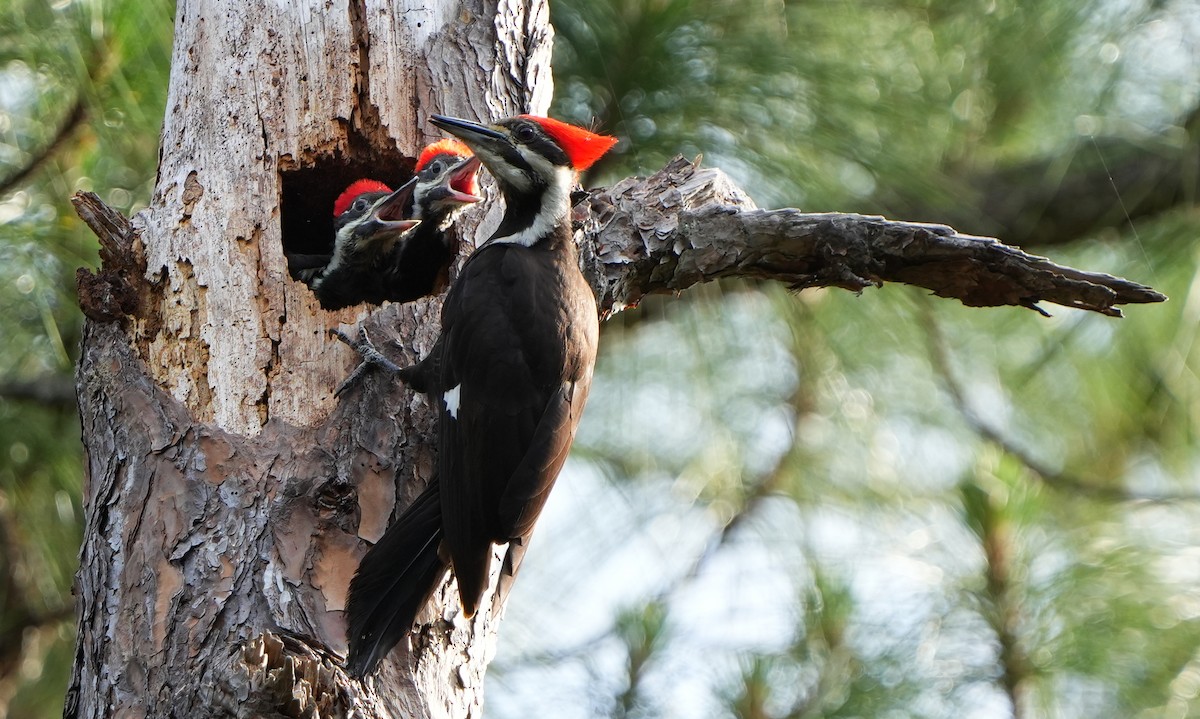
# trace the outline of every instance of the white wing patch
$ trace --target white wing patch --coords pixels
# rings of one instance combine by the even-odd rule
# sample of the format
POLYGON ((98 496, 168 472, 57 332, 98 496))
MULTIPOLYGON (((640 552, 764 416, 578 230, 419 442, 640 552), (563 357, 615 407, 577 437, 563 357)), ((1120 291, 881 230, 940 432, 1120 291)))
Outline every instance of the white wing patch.
POLYGON ((457 413, 459 406, 460 393, 461 385, 458 385, 444 393, 443 398, 447 411, 452 418, 457 419, 457 413))

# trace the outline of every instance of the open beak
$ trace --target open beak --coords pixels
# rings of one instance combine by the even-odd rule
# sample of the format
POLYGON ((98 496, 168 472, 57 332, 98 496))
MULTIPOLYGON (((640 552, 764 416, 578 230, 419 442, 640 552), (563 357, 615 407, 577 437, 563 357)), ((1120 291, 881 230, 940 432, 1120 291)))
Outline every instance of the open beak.
POLYGON ((361 227, 365 234, 375 238, 397 237, 420 224, 420 220, 404 219, 405 210, 411 210, 413 193, 416 185, 415 177, 402 187, 378 201, 371 211, 371 216, 361 227))
POLYGON ((481 149, 496 155, 502 154, 504 148, 511 147, 511 142, 506 134, 492 127, 460 119, 433 114, 430 121, 436 126, 461 140, 470 147, 478 154, 481 149))
POLYGON ((409 229, 419 221, 404 219, 405 210, 411 210, 413 194, 416 186, 415 177, 397 190, 379 201, 373 209, 374 219, 384 224, 399 224, 410 223, 409 229))
POLYGON ((478 202, 482 200, 478 193, 477 176, 482 164, 478 157, 473 155, 464 160, 451 171, 449 178, 450 200, 457 203, 466 204, 478 202))

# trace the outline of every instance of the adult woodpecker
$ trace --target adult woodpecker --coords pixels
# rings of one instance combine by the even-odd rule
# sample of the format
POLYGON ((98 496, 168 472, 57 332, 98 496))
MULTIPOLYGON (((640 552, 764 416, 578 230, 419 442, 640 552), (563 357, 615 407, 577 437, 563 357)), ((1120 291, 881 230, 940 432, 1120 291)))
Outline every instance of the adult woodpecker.
POLYGON ((407 302, 433 293, 445 285, 448 267, 455 254, 450 227, 459 212, 469 204, 480 201, 476 179, 480 164, 464 144, 452 140, 442 140, 424 147, 414 167, 415 176, 396 193, 406 192, 394 211, 405 219, 421 223, 412 231, 398 236, 361 219, 373 207, 372 203, 390 191, 384 184, 369 180, 360 180, 350 185, 334 203, 336 237, 333 254, 325 268, 312 270, 320 261, 320 256, 297 255, 289 260, 293 271, 303 279, 308 278, 323 307, 333 309, 363 302, 407 302), (348 231, 346 227, 362 227, 360 231, 348 231), (372 234, 372 229, 381 229, 381 234, 372 234))
MULTIPOLYGON (((429 356, 410 368, 395 368, 411 387, 440 399, 438 476, 364 557, 351 584, 347 607, 349 649, 346 666, 354 676, 365 677, 411 628, 415 617, 449 564, 456 579, 464 616, 474 616, 487 585, 493 544, 508 544, 498 592, 503 596, 514 578, 536 522, 570 448, 588 394, 596 353, 598 325, 595 296, 579 270, 570 223, 570 194, 578 173, 598 160, 617 141, 553 119, 524 115, 484 125, 434 114, 432 123, 465 142, 497 180, 507 208, 497 231, 470 256, 448 294, 443 309, 441 334, 429 356)), ((388 364, 363 335, 359 350, 388 364)))

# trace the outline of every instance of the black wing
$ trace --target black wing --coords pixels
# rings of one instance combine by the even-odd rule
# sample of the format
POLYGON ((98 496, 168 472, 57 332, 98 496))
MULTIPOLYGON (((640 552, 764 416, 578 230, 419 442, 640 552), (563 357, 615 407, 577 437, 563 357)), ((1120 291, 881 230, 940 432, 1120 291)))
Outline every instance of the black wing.
POLYGON ((586 310, 576 319, 575 308, 563 305, 564 283, 572 277, 556 266, 556 253, 515 246, 484 246, 472 256, 448 297, 444 324, 443 386, 449 388, 442 408, 439 453, 442 494, 444 544, 450 556, 465 613, 472 616, 487 585, 492 544, 527 539, 567 455, 588 388, 596 334, 594 304, 581 303, 586 310))
POLYGON ((497 529, 500 537, 511 539, 529 536, 569 452, 587 394, 588 388, 584 383, 565 382, 560 389, 552 394, 543 411, 535 432, 520 463, 511 475, 504 493, 500 500, 497 529))
POLYGON ((533 297, 503 268, 511 253, 507 247, 484 247, 472 256, 448 297, 444 317, 453 318, 443 326, 443 386, 451 389, 444 395, 440 425, 439 464, 444 489, 441 500, 443 516, 444 543, 452 563, 465 614, 472 616, 487 585, 492 543, 508 540, 499 532, 498 511, 510 477, 523 460, 551 394, 551 388, 540 386, 524 338, 533 297))

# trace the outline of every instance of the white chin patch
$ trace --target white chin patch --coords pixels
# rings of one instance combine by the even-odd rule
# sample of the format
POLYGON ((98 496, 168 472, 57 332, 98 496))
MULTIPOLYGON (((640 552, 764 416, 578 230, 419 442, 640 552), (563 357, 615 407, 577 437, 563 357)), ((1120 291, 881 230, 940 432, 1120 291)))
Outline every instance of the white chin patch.
POLYGON ((458 385, 444 393, 443 398, 447 411, 452 418, 457 419, 457 414, 459 406, 460 393, 461 385, 458 385))

